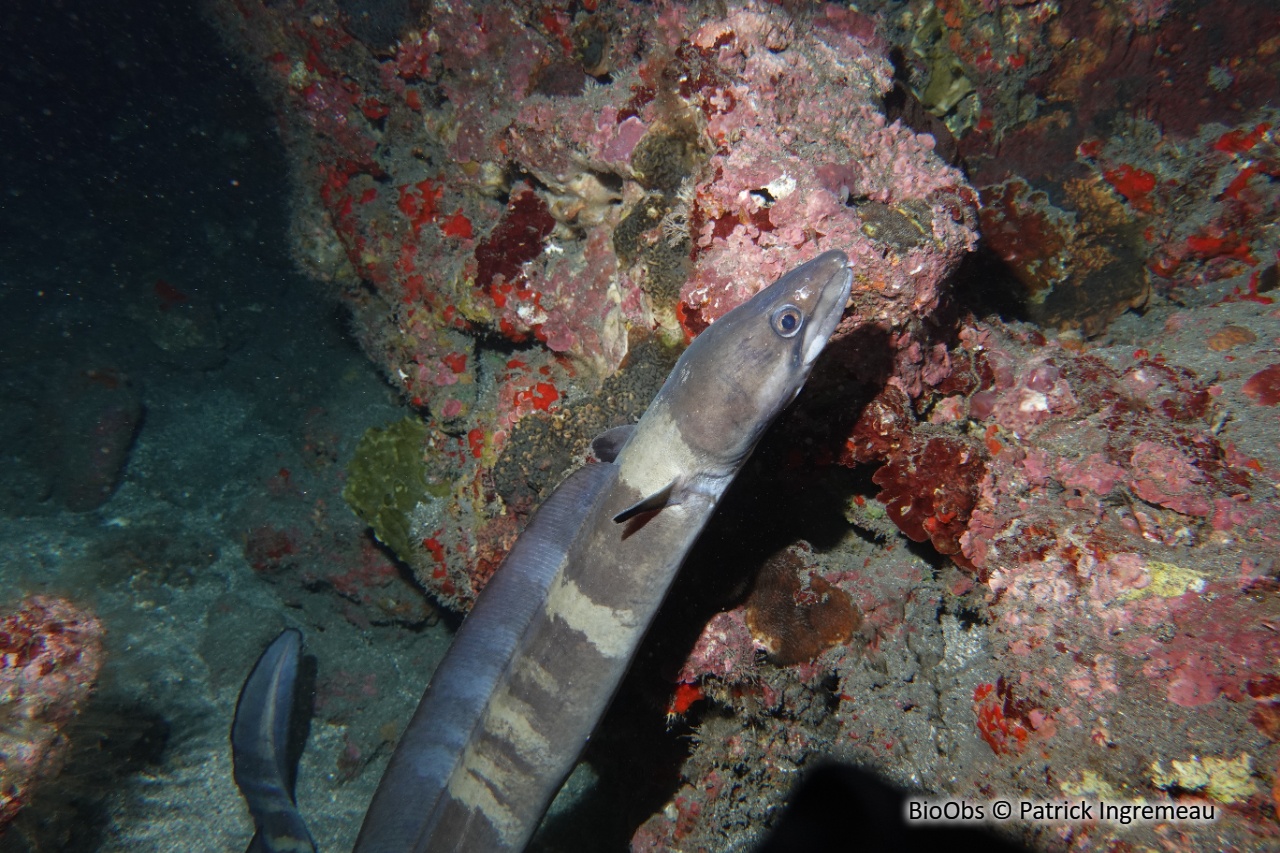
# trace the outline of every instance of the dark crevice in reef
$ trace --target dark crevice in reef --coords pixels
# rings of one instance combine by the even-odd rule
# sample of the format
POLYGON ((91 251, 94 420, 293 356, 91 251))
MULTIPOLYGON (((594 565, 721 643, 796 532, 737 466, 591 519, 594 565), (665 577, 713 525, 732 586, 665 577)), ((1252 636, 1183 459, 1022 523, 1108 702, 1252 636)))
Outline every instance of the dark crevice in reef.
POLYGON ((160 764, 170 739, 171 724, 152 708, 122 703, 120 697, 101 695, 93 700, 82 715, 69 725, 66 735, 72 743, 59 776, 40 788, 39 793, 0 834, 0 853, 34 853, 45 850, 89 851, 99 849, 108 830, 107 798, 130 776, 160 764))

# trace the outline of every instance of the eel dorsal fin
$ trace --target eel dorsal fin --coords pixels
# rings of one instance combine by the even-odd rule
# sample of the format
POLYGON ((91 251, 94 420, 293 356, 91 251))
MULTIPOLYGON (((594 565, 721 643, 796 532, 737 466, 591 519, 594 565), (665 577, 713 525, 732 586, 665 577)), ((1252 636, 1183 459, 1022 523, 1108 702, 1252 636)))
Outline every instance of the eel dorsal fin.
POLYGON ((636 425, 628 424, 609 429, 600 434, 593 439, 591 445, 592 452, 599 461, 613 463, 622 449, 634 431, 636 425))

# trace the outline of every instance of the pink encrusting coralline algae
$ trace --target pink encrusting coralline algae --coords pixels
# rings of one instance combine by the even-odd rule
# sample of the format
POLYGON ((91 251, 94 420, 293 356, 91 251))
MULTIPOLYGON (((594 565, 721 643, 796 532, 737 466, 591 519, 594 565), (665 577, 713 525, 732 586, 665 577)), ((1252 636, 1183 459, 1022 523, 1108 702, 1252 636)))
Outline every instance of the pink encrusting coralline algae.
POLYGON ((43 782, 58 775, 69 743, 64 729, 79 714, 94 688, 102 660, 101 625, 96 617, 63 599, 47 596, 33 596, 21 602, 15 609, 0 616, 0 740, 0 835, 43 782))
MULTIPOLYGON (((856 275, 849 310, 803 397, 763 443, 753 476, 778 513, 814 544, 739 567, 743 582, 664 667, 650 705, 672 725, 697 727, 668 802, 634 830, 632 850, 721 849, 729 831, 760 837, 801 768, 821 755, 871 766, 902 784, 963 798, 1212 799, 1224 816, 1211 827, 1068 825, 1029 830, 1028 839, 1049 850, 1136 846, 1265 848, 1280 836, 1280 632, 1277 571, 1280 451, 1274 440, 1276 389, 1273 240, 1275 152, 1270 120, 1199 127, 1211 105, 1197 100, 1194 140, 1156 148, 1163 165, 1138 160, 1135 144, 1082 138, 1046 152, 1071 165, 1052 194, 1025 173, 1073 111, 1093 135, 1099 105, 1079 92, 1130 86, 1108 76, 1130 47, 1166 68, 1165 42, 1194 31, 1182 18, 1083 3, 905 2, 872 18, 836 4, 434 3, 387 29, 358 14, 360 2, 215 0, 225 28, 255 61, 281 117, 295 173, 294 250, 303 267, 338 286, 360 344, 426 423, 409 484, 424 496, 397 521, 408 542, 398 555, 443 603, 464 610, 500 562, 528 514, 595 432, 639 416, 679 347, 776 276, 828 248, 848 252, 856 275), (986 248, 1017 276, 1028 317, 1093 336, 1176 274, 1184 291, 1251 269, 1249 283, 1196 311, 1172 311, 1163 331, 1140 345, 1103 344, 956 311, 947 278, 977 241, 979 194, 938 153, 958 144, 887 119, 881 105, 891 86, 888 33, 959 91, 978 88, 950 121, 981 184, 986 248), (1202 213, 1178 217, 1186 183, 1156 176, 1195 171, 1202 213), (1092 51, 1029 50, 1067 37, 1085 39, 1092 51), (1132 39, 1114 40, 1112 21, 1140 19, 1132 39), (1024 89, 1054 107, 1027 119, 1024 89)), ((1261 80, 1273 51, 1218 73, 1261 80)), ((1180 88, 1142 85, 1170 120, 1180 88)))
POLYGON ((296 177, 295 252, 305 267, 339 285, 361 344, 432 427, 424 450, 447 474, 467 522, 415 527, 422 543, 405 555, 427 587, 464 608, 486 575, 476 575, 475 541, 493 539, 498 554, 512 541, 508 527, 486 534, 488 521, 505 513, 504 495, 489 473, 523 419, 590 398, 621 367, 637 335, 680 344, 796 263, 833 247, 855 259, 857 324, 880 328, 902 355, 894 369, 904 387, 920 386, 922 322, 939 303, 943 278, 976 242, 976 197, 959 172, 932 153, 933 139, 885 119, 879 103, 890 85, 890 67, 869 18, 830 6, 799 17, 765 2, 739 4, 726 14, 711 4, 599 4, 571 14, 567 6, 494 3, 438 4, 391 35, 374 31, 327 3, 271 4, 250 1, 218 5, 225 25, 263 69, 266 88, 280 111, 296 177))
MULTIPOLYGON (((707 711, 699 729, 700 745, 682 768, 683 787, 632 838, 635 850, 671 850, 709 844, 715 830, 741 815, 726 803, 768 787, 817 755, 843 758, 893 774, 905 766, 950 796, 975 799, 1014 789, 1023 797, 1141 798, 1158 803, 1187 796, 1208 798, 1224 815, 1214 827, 1185 828, 1179 839, 1192 847, 1224 838, 1243 849, 1268 849, 1280 832, 1273 785, 1280 732, 1280 587, 1277 583, 1280 453, 1272 432, 1256 431, 1246 387, 1258 359, 1229 354, 1207 333, 1228 319, 1186 313, 1170 318, 1161 351, 1130 347, 1088 350, 1072 337, 1053 343, 1032 328, 965 322, 949 355, 951 369, 913 399, 892 383, 861 409, 840 462, 877 465, 869 495, 855 494, 846 514, 856 527, 887 542, 850 567, 860 549, 844 545, 823 556, 831 589, 852 599, 863 615, 860 628, 840 648, 781 666, 775 655, 743 668, 740 642, 728 643, 739 609, 712 617, 680 671, 675 700, 692 685, 710 702, 732 708, 738 727, 707 711), (922 572, 889 535, 895 528, 911 540, 928 544, 953 564, 922 572), (1194 371, 1171 360, 1176 351, 1198 364, 1194 371)), ((1114 826, 1074 824, 1055 834, 1049 849, 1085 849, 1116 837, 1114 826)), ((1241 327, 1267 328, 1262 312, 1233 303, 1229 322, 1241 327)), ((815 587, 792 601, 796 628, 815 587)), ((757 646, 767 638, 747 619, 757 646)))

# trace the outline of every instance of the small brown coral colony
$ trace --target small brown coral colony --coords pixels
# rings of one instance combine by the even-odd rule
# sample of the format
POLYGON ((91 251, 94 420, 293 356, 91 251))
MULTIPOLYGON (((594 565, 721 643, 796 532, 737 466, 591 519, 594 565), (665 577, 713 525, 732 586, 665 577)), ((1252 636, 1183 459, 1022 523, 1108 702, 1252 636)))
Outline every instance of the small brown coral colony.
POLYGON ((861 624, 861 614, 848 595, 811 570, 793 550, 784 550, 769 559, 758 573, 746 605, 746 620, 754 638, 767 650, 772 661, 783 666, 812 661, 825 650, 848 641, 861 624))

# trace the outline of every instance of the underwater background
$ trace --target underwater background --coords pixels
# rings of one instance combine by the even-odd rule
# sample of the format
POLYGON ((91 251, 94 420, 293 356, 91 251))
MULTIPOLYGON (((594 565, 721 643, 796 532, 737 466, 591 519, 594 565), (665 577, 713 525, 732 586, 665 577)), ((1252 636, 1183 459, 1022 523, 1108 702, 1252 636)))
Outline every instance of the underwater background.
POLYGON ((0 10, 0 781, 0 850, 242 850, 254 828, 232 776, 228 735, 240 688, 263 647, 288 626, 305 635, 297 804, 321 850, 349 849, 390 752, 461 620, 541 500, 583 459, 592 436, 642 414, 685 344, 786 269, 833 248, 849 253, 855 271, 851 306, 805 390, 761 444, 688 561, 613 706, 533 843, 536 850, 751 850, 768 834, 798 778, 827 758, 871 769, 887 782, 939 798, 1211 804, 1216 822, 1011 821, 997 829, 1033 849, 1273 849, 1280 841, 1280 232, 1280 10, 1265 0, 879 0, 857 3, 347 0, 15 3, 0 10))

